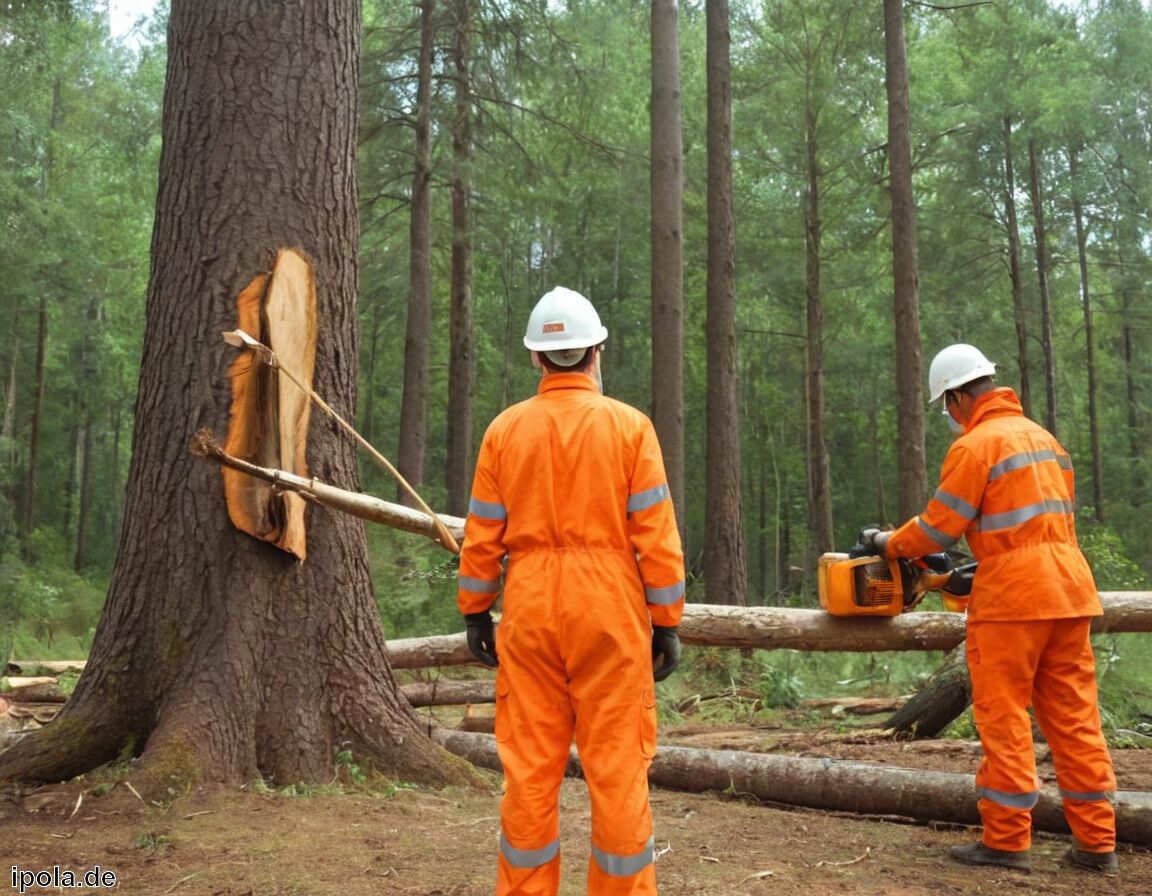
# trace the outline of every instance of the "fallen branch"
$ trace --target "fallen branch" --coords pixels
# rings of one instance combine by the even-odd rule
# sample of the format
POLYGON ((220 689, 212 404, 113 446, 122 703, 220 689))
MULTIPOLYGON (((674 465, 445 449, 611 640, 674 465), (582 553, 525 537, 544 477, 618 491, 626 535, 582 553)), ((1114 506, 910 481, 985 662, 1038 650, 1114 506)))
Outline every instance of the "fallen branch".
POLYGON ((211 430, 201 430, 194 437, 191 447, 193 453, 298 494, 338 511, 369 521, 425 536, 441 544, 440 527, 448 529, 452 537, 458 540, 463 538, 463 519, 439 514, 434 520, 417 510, 360 493, 347 490, 284 471, 259 466, 227 454, 213 436, 211 430))

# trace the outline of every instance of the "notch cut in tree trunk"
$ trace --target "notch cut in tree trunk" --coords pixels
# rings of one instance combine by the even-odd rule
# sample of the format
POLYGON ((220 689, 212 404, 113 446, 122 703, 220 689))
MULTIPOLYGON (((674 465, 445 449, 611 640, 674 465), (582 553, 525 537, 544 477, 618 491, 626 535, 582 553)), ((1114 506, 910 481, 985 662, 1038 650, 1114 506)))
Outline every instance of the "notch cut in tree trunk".
MULTIPOLYGON (((250 351, 239 354, 229 367, 233 395, 225 452, 260 466, 277 468, 307 478, 306 443, 311 406, 308 394, 270 365, 264 364, 250 351)), ((312 264, 292 248, 279 250, 271 272, 258 274, 237 297, 238 327, 265 344, 310 386, 314 373, 316 349, 316 287, 312 264)), ((271 484, 226 467, 222 470, 229 516, 236 528, 305 560, 307 552, 304 499, 297 494, 274 488, 271 484)))

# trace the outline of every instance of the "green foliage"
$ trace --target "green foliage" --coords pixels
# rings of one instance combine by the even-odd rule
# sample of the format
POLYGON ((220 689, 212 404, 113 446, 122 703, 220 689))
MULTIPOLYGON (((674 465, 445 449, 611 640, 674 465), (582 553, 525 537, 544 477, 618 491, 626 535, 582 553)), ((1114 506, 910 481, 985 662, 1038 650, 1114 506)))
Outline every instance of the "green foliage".
POLYGON ((1078 529, 1078 541, 1092 568, 1098 589, 1104 591, 1145 590, 1152 588, 1152 578, 1129 557, 1124 544, 1116 531, 1109 527, 1099 524, 1082 522, 1078 529))
POLYGON ((386 637, 390 639, 452 633, 462 630, 462 623, 456 604, 456 586, 457 564, 455 558, 433 543, 418 536, 381 527, 373 527, 368 530, 369 564, 386 637))

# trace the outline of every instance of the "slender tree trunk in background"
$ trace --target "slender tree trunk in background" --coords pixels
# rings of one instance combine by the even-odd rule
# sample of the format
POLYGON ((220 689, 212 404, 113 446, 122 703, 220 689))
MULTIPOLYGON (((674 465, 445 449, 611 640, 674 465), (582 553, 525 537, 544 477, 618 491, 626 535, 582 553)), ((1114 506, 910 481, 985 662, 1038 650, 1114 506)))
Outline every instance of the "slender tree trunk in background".
POLYGON ((93 422, 91 410, 86 410, 81 427, 81 436, 78 441, 78 461, 76 521, 73 566, 75 572, 82 573, 87 565, 88 523, 91 499, 93 456, 93 422))
POLYGON ((373 443, 375 422, 375 406, 376 370, 379 351, 381 316, 383 305, 382 297, 372 297, 372 311, 370 320, 369 345, 367 355, 367 367, 363 380, 369 390, 363 401, 364 410, 362 418, 361 433, 367 442, 373 443))
POLYGON ((1030 191, 1033 210, 1033 226, 1036 249, 1036 261, 1041 310, 1041 342, 1044 360, 1045 395, 1046 399, 1045 426, 1053 435, 1057 435, 1053 320, 1051 310, 1051 301, 1048 272, 1049 265, 1039 152, 1034 139, 1028 141, 1030 177, 1030 191))
POLYGON ((471 488, 470 463, 473 451, 472 428, 474 380, 473 316, 472 311, 472 240, 470 216, 470 196, 472 188, 472 91, 469 64, 472 37, 471 0, 455 0, 456 18, 453 50, 456 111, 452 129, 453 170, 452 177, 452 235, 449 386, 447 426, 447 513, 463 517, 467 512, 471 488))
POLYGON ((683 320, 684 315, 682 206, 683 182, 682 119, 678 30, 678 6, 676 0, 652 0, 650 29, 651 57, 650 157, 651 223, 652 419, 661 446, 671 495, 682 540, 686 549, 684 407, 683 320))
MULTIPOLYGON (((420 0, 421 35, 418 66, 415 123, 414 171, 411 190, 409 268, 409 282, 404 361, 404 377, 401 407, 397 470, 416 490, 423 484, 427 434, 427 409, 432 277, 431 272, 431 107, 432 58, 435 35, 433 19, 435 0, 420 0)), ((397 501, 409 505, 415 504, 410 495, 398 484, 397 501)))
POLYGON ((31 534, 37 523, 37 501, 41 431, 46 382, 46 355, 48 322, 47 301, 42 295, 39 301, 37 319, 37 342, 34 395, 30 424, 25 482, 23 517, 23 531, 25 539, 31 534))
POLYGON ((915 206, 912 188, 912 168, 908 72, 903 19, 903 0, 884 0, 886 83, 888 106, 888 154, 892 236, 897 402, 898 523, 920 512, 927 497, 927 483, 925 453, 923 372, 920 334, 915 206))
POLYGON ((20 314, 18 309, 13 316, 13 328, 11 332, 11 353, 5 385, 5 401, 2 422, 0 422, 0 441, 8 447, 8 454, 3 460, 4 466, 11 471, 15 469, 17 454, 15 447, 16 430, 15 425, 16 418, 15 407, 17 395, 19 360, 19 330, 20 314))
POLYGON ((1012 118, 1006 115, 1003 120, 1004 128, 1005 213, 1008 242, 1008 257, 1016 340, 1016 356, 1018 371, 1018 393, 1025 415, 1032 417, 1030 381, 1028 358, 1028 332, 1023 294, 1022 252, 1016 201, 1016 183, 1012 142, 1012 118))
MULTIPOLYGON (((824 427, 825 410, 823 341, 824 315, 821 276, 821 257, 822 229, 820 202, 821 173, 819 163, 814 113, 809 109, 806 130, 806 150, 807 184, 804 213, 805 233, 805 264, 806 332, 805 357, 807 460, 810 522, 813 540, 813 553, 817 555, 834 550, 834 540, 829 462, 824 427)), ((808 557, 806 562, 814 566, 816 557, 808 557)))
MULTIPOLYGON (((64 780, 122 756, 139 755, 131 778, 138 792, 166 798, 202 783, 331 782, 336 753, 349 750, 358 764, 397 779, 434 784, 467 780, 471 771, 430 743, 420 722, 399 691, 388 661, 368 570, 366 541, 361 521, 316 505, 307 508, 307 561, 302 561, 230 526, 219 469, 188 452, 193 435, 202 428, 227 429, 231 404, 227 372, 236 352, 214 335, 237 326, 236 294, 269 267, 279 247, 295 247, 314 264, 318 321, 314 388, 347 420, 356 398, 358 241, 356 152, 360 0, 314 0, 308 3, 268 4, 259 0, 172 0, 160 165, 134 443, 118 557, 85 672, 57 718, 0 753, 0 779, 64 780)), ((315 412, 308 435, 309 473, 358 491, 355 442, 315 412)))
POLYGON ((1074 222, 1077 244, 1081 291, 1082 310, 1085 328, 1088 404, 1091 452, 1092 488, 1095 520, 1105 523, 1105 514, 1103 490, 1103 465, 1098 405, 1099 388, 1095 352, 1095 335, 1087 253, 1087 233, 1084 223, 1083 205, 1078 177, 1078 150, 1072 149, 1069 153, 1070 174, 1072 181, 1074 222))
POLYGON ((729 6, 726 0, 706 0, 707 85, 707 161, 708 175, 707 208, 708 245, 707 258, 707 364, 705 558, 706 600, 746 606, 747 602, 747 574, 742 512, 735 299, 734 227, 732 200, 732 150, 729 6))

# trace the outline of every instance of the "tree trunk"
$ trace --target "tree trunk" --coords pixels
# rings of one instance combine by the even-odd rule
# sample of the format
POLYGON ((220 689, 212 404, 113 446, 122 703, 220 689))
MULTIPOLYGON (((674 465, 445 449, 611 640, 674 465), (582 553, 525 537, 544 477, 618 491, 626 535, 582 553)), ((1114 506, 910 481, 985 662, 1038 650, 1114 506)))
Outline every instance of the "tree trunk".
POLYGON ((892 730, 895 736, 913 739, 932 738, 942 731, 971 704, 971 682, 966 661, 965 646, 961 644, 952 650, 922 688, 886 721, 881 727, 892 730))
POLYGON ((1090 436, 1093 504, 1094 518, 1101 523, 1105 522, 1103 484, 1103 455, 1099 421, 1098 398, 1099 387, 1095 353, 1095 335, 1087 253, 1087 233, 1084 223, 1082 192, 1078 181, 1078 149, 1069 150, 1069 161, 1073 195, 1073 209, 1081 288, 1081 300, 1085 331, 1085 339, 1088 417, 1090 436))
MULTIPOLYGON (((973 775, 894 767, 851 761, 660 745, 649 771, 650 784, 675 790, 745 794, 766 802, 875 816, 896 816, 922 821, 939 821, 969 825, 979 824, 973 775)), ((1118 838, 1124 842, 1152 846, 1152 794, 1136 791, 1117 791, 1115 799, 1118 838)), ((436 739, 448 749, 474 763, 497 771, 501 770, 494 737, 489 735, 440 729, 435 732, 436 739)), ((1033 824, 1039 830, 1068 834, 1061 798, 1054 788, 1046 787, 1033 811, 1033 824)), ((579 777, 582 770, 575 750, 571 751, 566 774, 579 777)))
POLYGON ((1029 367, 1028 362, 1028 332, 1023 294, 1023 281, 1021 255, 1021 244, 1016 203, 1016 186, 1012 144, 1012 118, 1006 115, 1003 120, 1004 128, 1004 150, 1005 184, 1004 198, 1008 248, 1008 259, 1016 338, 1016 356, 1018 371, 1018 393, 1025 415, 1032 417, 1029 367))
POLYGON ((913 192, 908 72, 903 20, 903 0, 884 0, 886 83, 888 106, 888 154, 892 236, 897 403, 898 512, 900 522, 919 513, 928 494, 925 462, 924 403, 918 295, 917 240, 913 192))
POLYGON ((807 179, 804 214, 805 230, 805 279, 806 313, 805 356, 807 457, 810 520, 813 538, 813 552, 817 555, 834 550, 834 540, 829 462, 824 427, 825 414, 824 397, 824 317, 821 278, 821 255, 822 227, 820 205, 821 175, 817 144, 815 112, 808 107, 805 138, 807 179))
POLYGON ((1049 263, 1039 153, 1035 140, 1029 140, 1030 192, 1033 210, 1033 224, 1041 313, 1041 342, 1044 360, 1046 406, 1044 426, 1052 435, 1057 436, 1053 323, 1049 282, 1049 263))
POLYGON ((473 451, 472 436, 472 412, 474 365, 472 295, 472 240, 470 216, 470 195, 472 187, 472 92, 469 65, 472 32, 471 9, 473 0, 455 0, 456 17, 453 52, 456 113, 452 128, 453 169, 452 178, 452 240, 448 411, 446 445, 447 462, 446 479, 448 514, 466 516, 471 488, 470 463, 473 451))
MULTIPOLYGON (((409 261, 409 281, 404 360, 404 374, 397 467, 402 476, 417 490, 423 485, 427 432, 427 411, 429 348, 432 312, 431 307, 431 101, 432 59, 435 36, 433 18, 435 0, 420 0, 421 34, 418 66, 415 123, 414 169, 411 192, 409 261)), ((410 506, 414 500, 398 485, 397 500, 410 506)))
MULTIPOLYGON (((434 783, 467 780, 467 768, 431 745, 392 676, 370 582, 362 523, 316 506, 308 509, 308 560, 304 563, 229 526, 219 471, 188 453, 192 433, 203 427, 227 427, 230 391, 224 375, 236 352, 214 335, 236 327, 236 295, 256 273, 269 268, 279 247, 296 247, 314 262, 319 317, 314 387, 345 418, 355 406, 358 227, 356 179, 357 88, 360 24, 357 0, 270 5, 252 0, 173 0, 168 27, 168 61, 158 193, 133 452, 118 557, 86 670, 58 718, 0 754, 0 779, 60 780, 126 755, 140 756, 132 780, 141 793, 167 794, 201 783, 331 781, 335 754, 350 749, 362 765, 404 780, 434 783)), ((315 414, 306 445, 312 472, 327 480, 357 486, 354 443, 315 414)))
POLYGON ((687 550, 686 535, 685 490, 683 320, 684 315, 682 206, 683 180, 682 121, 678 29, 678 8, 675 0, 652 0, 650 30, 651 51, 650 170, 651 216, 652 420, 661 446, 669 487, 682 539, 687 550))
POLYGON ((707 208, 708 245, 707 256, 707 382, 706 437, 705 577, 707 600, 747 605, 747 575, 742 514, 735 299, 734 225, 732 203, 732 151, 729 7, 727 0, 706 0, 707 61, 707 161, 708 175, 707 208))

